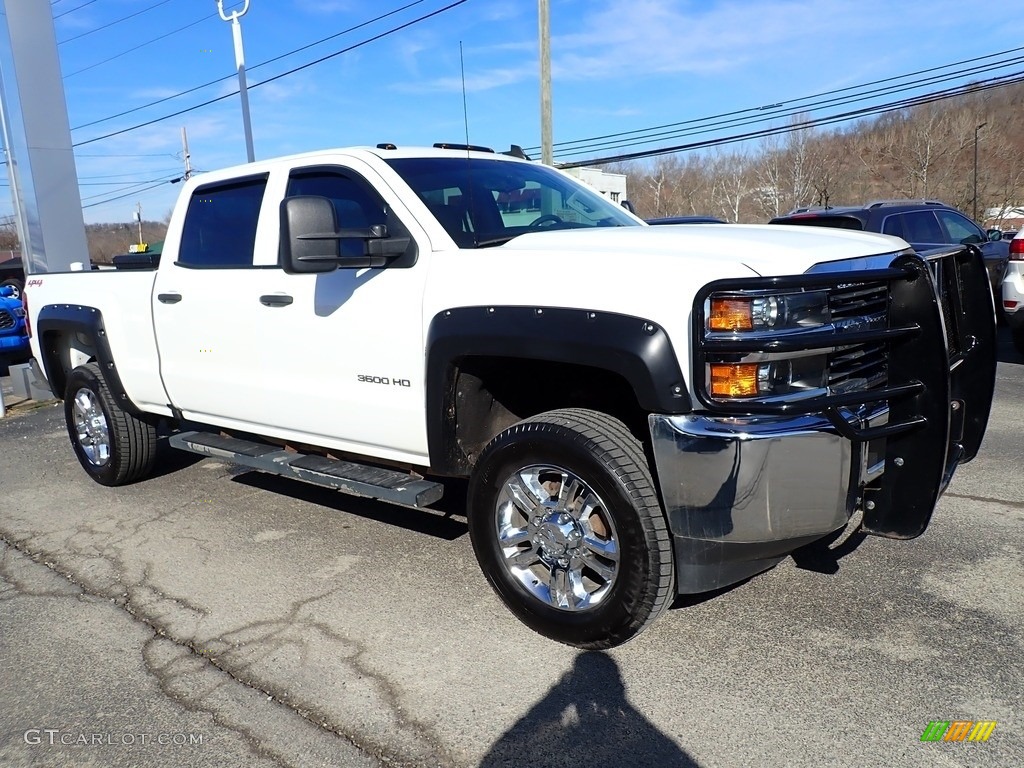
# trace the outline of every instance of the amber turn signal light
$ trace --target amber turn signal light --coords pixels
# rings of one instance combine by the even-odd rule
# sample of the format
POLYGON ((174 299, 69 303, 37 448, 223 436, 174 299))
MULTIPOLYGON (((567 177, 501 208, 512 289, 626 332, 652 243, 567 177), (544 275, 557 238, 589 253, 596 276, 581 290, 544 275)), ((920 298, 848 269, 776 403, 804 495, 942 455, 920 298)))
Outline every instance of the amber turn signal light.
POLYGON ((716 331, 751 330, 753 326, 752 311, 752 303, 750 299, 730 298, 711 298, 710 303, 710 311, 708 319, 709 330, 716 331))
POLYGON ((734 364, 712 363, 710 367, 710 388, 712 397, 749 397, 758 395, 758 364, 734 364))

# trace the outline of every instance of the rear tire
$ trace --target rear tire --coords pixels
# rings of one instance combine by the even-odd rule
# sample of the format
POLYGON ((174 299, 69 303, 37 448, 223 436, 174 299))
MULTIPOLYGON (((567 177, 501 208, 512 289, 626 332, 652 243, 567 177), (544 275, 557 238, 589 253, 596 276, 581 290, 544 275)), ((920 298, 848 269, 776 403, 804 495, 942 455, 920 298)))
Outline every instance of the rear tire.
POLYGON ((468 516, 472 545, 486 578, 509 609, 528 626, 548 638, 580 648, 601 649, 621 645, 645 629, 666 608, 675 594, 671 539, 642 447, 619 420, 591 410, 567 409, 545 413, 523 421, 496 435, 482 452, 470 482, 468 516))
POLYGON ((150 473, 155 463, 157 440, 155 427, 124 411, 114 399, 96 363, 90 363, 74 369, 68 377, 64 405, 66 425, 76 455, 83 468, 98 483, 108 486, 119 486, 139 480, 150 473))

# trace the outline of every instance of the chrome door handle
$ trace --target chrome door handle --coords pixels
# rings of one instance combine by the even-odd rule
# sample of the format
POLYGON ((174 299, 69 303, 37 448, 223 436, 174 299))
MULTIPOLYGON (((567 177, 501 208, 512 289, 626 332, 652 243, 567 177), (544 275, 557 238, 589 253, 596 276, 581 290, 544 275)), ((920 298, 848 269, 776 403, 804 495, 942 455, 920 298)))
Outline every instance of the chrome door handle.
POLYGON ((260 295, 260 303, 269 307, 280 307, 287 306, 293 303, 293 297, 289 295, 278 294, 260 295))

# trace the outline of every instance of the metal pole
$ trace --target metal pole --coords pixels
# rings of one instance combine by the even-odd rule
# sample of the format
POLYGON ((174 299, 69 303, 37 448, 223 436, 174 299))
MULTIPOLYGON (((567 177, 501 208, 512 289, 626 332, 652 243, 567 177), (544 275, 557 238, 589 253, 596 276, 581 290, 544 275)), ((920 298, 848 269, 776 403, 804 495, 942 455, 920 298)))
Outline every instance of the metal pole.
POLYGON ((977 223, 978 217, 978 202, 977 189, 978 167, 978 136, 980 129, 986 126, 988 122, 984 122, 976 127, 974 133, 974 160, 973 183, 973 218, 977 223))
POLYGON ((216 0, 220 17, 224 20, 232 22, 232 29, 236 66, 238 74, 244 130, 248 163, 255 160, 245 73, 244 55, 241 28, 239 18, 245 15, 249 8, 249 0, 245 0, 245 3, 241 11, 235 10, 228 17, 223 10, 223 0, 216 0))
POLYGON ((551 93, 550 28, 549 0, 538 0, 541 98, 541 159, 544 164, 553 165, 552 103, 551 93))
POLYGON ((190 161, 190 155, 187 138, 186 128, 183 126, 181 129, 181 133, 183 149, 183 154, 185 169, 183 178, 187 181, 192 176, 192 171, 190 161))

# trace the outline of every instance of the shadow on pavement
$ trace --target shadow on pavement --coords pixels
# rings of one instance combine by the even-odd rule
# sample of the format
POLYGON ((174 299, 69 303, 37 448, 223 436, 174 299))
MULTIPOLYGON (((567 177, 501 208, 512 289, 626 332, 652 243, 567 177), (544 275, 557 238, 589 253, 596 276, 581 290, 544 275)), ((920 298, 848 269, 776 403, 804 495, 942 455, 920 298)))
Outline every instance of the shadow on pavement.
POLYGON ((564 768, 568 766, 638 766, 664 768, 698 768, 698 764, 673 741, 659 730, 629 703, 617 663, 604 652, 588 651, 577 656, 572 670, 566 673, 533 708, 495 743, 480 764, 480 768, 564 768))
POLYGON ((1006 326, 998 328, 997 337, 997 360, 1003 363, 1024 364, 1024 356, 1018 351, 1013 342, 1010 328, 1006 326))
POLYGON ((443 509, 443 498, 439 508, 416 509, 346 494, 306 483, 290 478, 266 474, 255 471, 245 471, 233 477, 232 481, 251 487, 273 492, 328 508, 446 540, 455 540, 469 531, 464 519, 455 519, 443 509))

